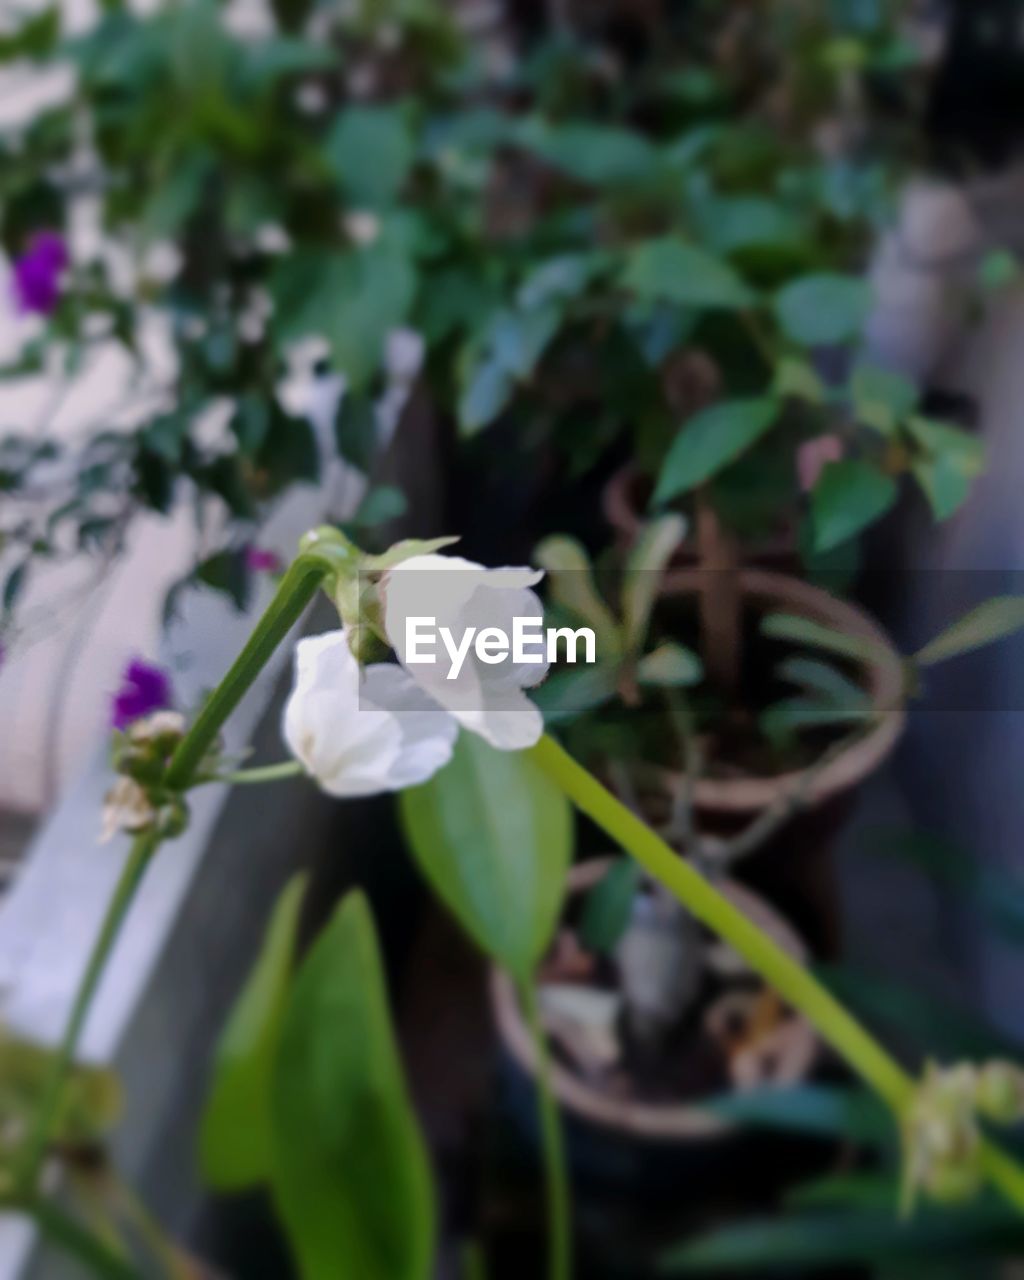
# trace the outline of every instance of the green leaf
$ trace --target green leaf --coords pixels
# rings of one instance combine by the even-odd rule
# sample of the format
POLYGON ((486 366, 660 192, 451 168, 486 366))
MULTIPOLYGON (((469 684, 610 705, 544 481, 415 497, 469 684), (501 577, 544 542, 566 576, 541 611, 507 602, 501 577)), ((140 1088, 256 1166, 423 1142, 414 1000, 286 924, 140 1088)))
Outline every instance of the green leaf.
POLYGON ((395 486, 381 485, 371 489, 364 495, 351 519, 350 523, 362 529, 397 519, 406 513, 408 505, 404 493, 395 486))
POLYGON ((539 119, 529 119, 518 130, 517 141, 555 167, 584 183, 595 186, 614 185, 642 180, 649 176, 657 163, 657 150, 645 136, 619 127, 587 124, 548 125, 539 119))
POLYGON ((702 665, 698 657, 686 647, 671 641, 665 641, 639 661, 636 668, 636 677, 641 684, 665 687, 689 687, 699 682, 703 675, 702 665))
POLYGON ((891 663, 899 660, 899 656, 887 646, 865 637, 836 630, 802 616, 782 613, 764 615, 761 624, 762 633, 767 637, 824 650, 855 661, 871 663, 891 663))
POLYGON ((951 516, 968 497, 973 480, 984 471, 985 451, 983 442, 969 433, 945 423, 916 415, 907 420, 907 430, 922 452, 911 461, 911 470, 921 487, 937 519, 943 520, 951 516))
POLYGON ((580 940, 587 949, 603 954, 613 950, 630 922, 634 900, 641 881, 641 870, 632 858, 618 858, 612 864, 602 878, 586 895, 579 927, 580 940))
POLYGON ((717 251, 726 254, 756 248, 774 248, 799 249, 805 242, 804 232, 798 220, 778 202, 761 196, 733 196, 711 198, 702 210, 700 224, 702 235, 717 251))
POLYGON ((988 251, 978 266, 978 283, 986 290, 995 291, 1014 283, 1020 278, 1021 272, 1020 262, 1014 253, 1005 249, 988 251))
POLYGON ((919 665, 930 666, 985 646, 1008 636, 1024 628, 1024 596, 1001 596, 987 600, 941 633, 915 654, 912 659, 919 665))
POLYGON ((214 156, 204 149, 198 148, 185 154, 172 169, 165 179, 157 184, 147 198, 139 216, 144 240, 155 240, 176 237, 186 223, 199 208, 215 167, 214 156))
POLYGON ((871 291, 864 281, 852 277, 830 274, 821 274, 801 278, 784 287, 775 297, 775 308, 778 319, 787 336, 795 342, 808 347, 831 346, 851 340, 860 334, 871 304, 871 291))
POLYGON ((767 707, 760 713, 759 722, 761 730, 770 741, 779 745, 789 742, 794 734, 802 730, 831 726, 863 723, 872 717, 873 710, 869 703, 859 707, 844 706, 825 699, 801 697, 795 697, 777 702, 767 707))
POLYGON ((542 713, 546 724, 552 725, 561 723, 602 706, 618 695, 619 666, 615 662, 565 667, 557 669, 533 693, 533 700, 542 713))
POLYGON ((249 598, 250 579, 244 551, 224 550, 209 557, 196 567, 195 576, 197 580, 210 588, 227 596, 239 612, 245 611, 249 598))
POLYGON ((335 441, 340 457, 363 472, 368 472, 372 463, 376 447, 378 427, 376 411, 372 401, 368 395, 347 393, 342 396, 334 422, 335 441))
POLYGON ((310 336, 323 336, 330 345, 333 365, 348 378, 352 389, 362 389, 379 367, 386 334, 404 322, 413 298, 416 277, 409 259, 382 242, 364 249, 347 252, 302 248, 280 259, 271 276, 270 289, 274 305, 273 332, 282 345, 310 336))
POLYGON ((742 1124, 872 1144, 892 1144, 898 1136, 892 1115, 875 1097, 864 1089, 826 1085, 809 1084, 783 1088, 762 1088, 748 1092, 724 1094, 704 1104, 718 1116, 742 1124))
POLYGON ((737 272, 725 261, 676 237, 664 237, 642 243, 631 249, 626 260, 623 277, 623 285, 639 298, 650 302, 663 301, 699 308, 741 309, 752 304, 753 295, 737 272))
POLYGON ((607 255, 596 251, 568 253, 549 258, 537 264, 519 287, 516 300, 520 307, 530 309, 556 302, 567 302, 579 296, 591 281, 607 264, 607 255))
POLYGON ((255 964, 221 1034, 215 1054, 212 1081, 201 1123, 199 1151, 204 1180, 218 1191, 239 1190, 270 1179, 271 1168, 270 1089, 287 993, 295 960, 297 932, 307 877, 298 874, 290 880, 278 899, 255 964))
POLYGON ((408 1094, 390 1020, 386 988, 371 913, 363 894, 354 891, 345 899, 310 950, 295 978, 283 1017, 272 1089, 274 1199, 303 1280, 337 1280, 344 1275, 366 1280, 429 1280, 434 1265, 435 1203, 429 1162, 408 1094))
POLYGON ((789 355, 779 360, 776 366, 772 390, 779 399, 788 398, 801 400, 811 404, 819 405, 824 403, 827 397, 827 390, 820 377, 810 364, 803 360, 789 355))
POLYGON ((854 1209, 789 1215, 738 1223, 689 1241, 664 1253, 658 1265, 662 1274, 738 1272, 793 1274, 797 1268, 840 1268, 881 1261, 893 1265, 892 1275, 906 1276, 912 1263, 924 1268, 922 1274, 934 1274, 933 1267, 958 1257, 968 1270, 962 1274, 975 1274, 971 1261, 981 1253, 996 1254, 1021 1248, 1024 1238, 1019 1219, 1000 1205, 983 1205, 919 1210, 912 1221, 903 1221, 894 1208, 874 1212, 854 1209))
POLYGON ((427 539, 404 539, 393 545, 385 552, 378 555, 368 555, 363 557, 359 566, 366 571, 381 571, 416 556, 433 554, 458 542, 459 535, 427 539))
POLYGON ((799 656, 790 656, 779 665, 778 674, 781 678, 797 685, 839 707, 850 709, 867 707, 870 701, 864 689, 833 665, 823 662, 799 656))
POLYGON ((597 650, 602 659, 616 658, 622 651, 622 639, 617 621, 597 590, 590 561, 581 543, 565 535, 552 535, 538 544, 533 557, 535 563, 546 571, 551 602, 586 622, 594 630, 597 650))
POLYGON ((414 158, 414 143, 401 109, 397 107, 367 106, 349 106, 340 113, 328 137, 325 148, 329 164, 353 204, 377 210, 395 199, 404 183, 414 158))
POLYGON ((652 500, 653 504, 661 504, 702 484, 739 456, 767 432, 779 415, 782 403, 773 397, 760 397, 727 401, 710 406, 693 416, 675 437, 663 464, 652 500))
POLYGON ((626 648, 636 654, 643 648, 649 627, 650 617, 665 568, 684 539, 687 525, 685 519, 677 513, 668 513, 647 523, 629 554, 624 570, 622 593, 622 607, 626 648))
POLYGON ((868 463, 856 459, 826 463, 812 493, 811 504, 814 527, 814 548, 820 552, 829 551, 853 537, 889 510, 897 500, 898 488, 894 479, 868 463))
POLYGON ((850 383, 857 420, 886 436, 892 436, 899 425, 915 409, 918 399, 918 390, 914 383, 896 373, 871 365, 861 364, 854 370, 850 383))
POLYGON ((510 401, 515 389, 515 380, 509 371, 495 358, 491 357, 476 365, 467 379, 458 403, 457 415, 461 433, 466 436, 472 436, 497 419, 510 401))
POLYGON ((566 798, 525 753, 494 750, 475 734, 461 733, 451 763, 424 785, 404 791, 399 799, 403 828, 417 865, 442 900, 481 949, 522 981, 528 979, 548 946, 559 917, 573 845, 573 818, 566 798))

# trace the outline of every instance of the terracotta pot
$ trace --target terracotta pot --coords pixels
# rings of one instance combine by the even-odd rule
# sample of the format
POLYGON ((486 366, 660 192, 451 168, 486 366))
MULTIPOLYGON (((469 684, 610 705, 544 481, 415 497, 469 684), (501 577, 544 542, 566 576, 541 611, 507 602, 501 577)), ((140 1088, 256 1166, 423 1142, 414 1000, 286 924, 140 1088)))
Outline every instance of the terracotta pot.
MULTIPOLYGON (((696 1148, 717 1143, 737 1131, 733 1124, 694 1103, 652 1104, 609 1096, 556 1061, 552 1064, 552 1088, 566 1114, 585 1126, 603 1130, 608 1136, 642 1144, 680 1144, 696 1148)), ((496 967, 491 971, 490 992, 493 1012, 502 1045, 519 1069, 532 1080, 537 1069, 531 1038, 522 1015, 514 982, 496 967)), ((762 898, 734 881, 725 881, 719 886, 728 899, 765 930, 789 954, 801 962, 808 960, 807 948, 791 926, 762 898)), ((766 1083, 782 1086, 796 1084, 808 1076, 817 1058, 819 1043, 813 1029, 802 1018, 798 1020, 799 1033, 792 1053, 778 1056, 777 1073, 766 1083)), ((574 866, 568 877, 569 897, 578 896, 597 884, 614 860, 600 857, 574 866)))
MULTIPOLYGON (((704 815, 749 819, 800 789, 805 807, 817 806, 858 786, 889 756, 905 727, 903 676, 899 655, 883 628, 864 610, 800 579, 761 569, 739 569, 741 597, 765 612, 785 612, 800 616, 853 636, 869 640, 893 654, 890 663, 865 664, 865 688, 879 717, 874 726, 810 778, 804 769, 767 777, 699 778, 694 788, 694 805, 704 815)), ((700 570, 668 572, 662 584, 663 597, 697 595, 701 588, 700 570)), ((651 770, 652 775, 660 774, 673 791, 677 783, 671 770, 651 770)))
MULTIPOLYGON (((602 492, 602 507, 605 518, 614 531, 619 545, 624 548, 632 547, 649 517, 646 513, 646 505, 651 489, 650 481, 632 464, 627 463, 611 475, 602 492)), ((794 571, 801 567, 795 529, 789 527, 772 536, 761 538, 743 547, 743 558, 745 562, 777 570, 794 571)), ((696 566, 698 555, 696 541, 689 536, 674 553, 671 564, 678 568, 696 566)))

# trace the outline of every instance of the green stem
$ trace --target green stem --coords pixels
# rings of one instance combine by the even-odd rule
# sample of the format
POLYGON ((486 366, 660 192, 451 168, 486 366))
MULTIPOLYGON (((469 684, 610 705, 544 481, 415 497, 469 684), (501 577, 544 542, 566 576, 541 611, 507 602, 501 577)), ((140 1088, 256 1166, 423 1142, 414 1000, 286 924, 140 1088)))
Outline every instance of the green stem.
POLYGON ((290 760, 275 764, 238 771, 213 780, 236 785, 254 785, 291 778, 303 773, 301 762, 290 760))
MULTIPOLYGON (((182 792, 194 782, 196 772, 227 719, 273 653, 311 601, 330 566, 322 558, 301 554, 284 574, 274 596, 239 655, 209 698, 173 755, 164 777, 165 786, 182 792)), ((72 1065, 82 1027, 116 939, 143 876, 162 839, 157 833, 146 832, 135 838, 75 995, 70 1016, 52 1063, 18 1171, 18 1186, 34 1189, 55 1126, 65 1083, 72 1065)))
MULTIPOLYGON (((820 1034, 900 1116, 914 1093, 915 1081, 832 995, 799 963, 751 921, 547 735, 530 752, 536 762, 568 796, 576 806, 663 885, 698 919, 739 953, 795 1009, 804 1015, 820 1034)), ((988 1177, 1012 1204, 1024 1211, 1024 1170, 999 1148, 987 1141, 983 1148, 983 1166, 988 1177)))
POLYGON ((534 1046, 540 1130, 545 1176, 548 1228, 548 1280, 570 1280, 572 1269, 571 1193, 561 1121, 552 1089, 550 1055, 540 1016, 536 988, 533 981, 524 981, 519 986, 521 1003, 534 1046))
POLYGON ((51 1201, 32 1196, 2 1196, 0 1200, 0 1208, 26 1214, 34 1220, 41 1233, 70 1256, 75 1258, 102 1280, 144 1280, 140 1272, 127 1260, 112 1250, 102 1241, 61 1210, 51 1201))
POLYGON ((215 741, 224 723, 250 687, 258 674, 316 594, 326 570, 324 563, 308 556, 299 556, 285 573, 273 598, 235 661, 207 700, 189 731, 182 740, 170 761, 164 780, 169 788, 183 790, 189 786, 201 761, 215 741))
POLYGON ((83 1025, 108 959, 139 884, 160 842, 157 835, 147 832, 136 837, 123 867, 75 995, 70 1014, 59 1045, 51 1062, 49 1072, 24 1150, 19 1160, 18 1185, 33 1188, 56 1124, 63 1091, 83 1025))

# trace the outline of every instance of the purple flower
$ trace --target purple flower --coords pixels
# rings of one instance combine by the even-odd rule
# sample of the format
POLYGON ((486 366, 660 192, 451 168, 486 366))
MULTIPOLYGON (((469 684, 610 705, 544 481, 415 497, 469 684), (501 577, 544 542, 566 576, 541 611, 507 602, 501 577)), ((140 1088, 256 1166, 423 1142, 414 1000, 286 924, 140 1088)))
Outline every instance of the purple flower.
POLYGON ((48 315, 55 309, 59 296, 59 278, 69 262, 64 238, 56 232, 42 231, 33 235, 25 252, 13 263, 13 284, 16 301, 21 311, 48 315))
POLYGON ((154 711, 168 707, 171 702, 171 686, 169 676, 163 669, 139 659, 133 659, 124 670, 121 685, 113 700, 112 709, 112 724, 115 729, 123 730, 140 718, 154 711))
POLYGON ((280 559, 276 553, 271 550, 249 545, 245 552, 245 562, 248 569, 254 572, 263 572, 272 573, 278 571, 281 566, 280 559))

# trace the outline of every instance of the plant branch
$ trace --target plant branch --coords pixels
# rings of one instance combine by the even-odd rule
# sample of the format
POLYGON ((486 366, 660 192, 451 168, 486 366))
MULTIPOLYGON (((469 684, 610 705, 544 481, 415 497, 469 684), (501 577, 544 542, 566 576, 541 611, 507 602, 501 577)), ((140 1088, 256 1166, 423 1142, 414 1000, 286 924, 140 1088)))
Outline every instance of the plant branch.
MULTIPOLYGON (((916 1083, 892 1057, 816 978, 737 908, 642 821, 635 816, 547 734, 529 751, 535 761, 579 808, 715 934, 734 948, 777 993, 815 1027, 821 1035, 900 1117, 913 1097, 916 1083)), ((1016 1208, 1024 1211, 1024 1170, 995 1144, 983 1143, 983 1167, 990 1180, 1016 1208)))
POLYGON ((571 1196, 561 1120, 552 1090, 550 1054, 540 1015, 535 981, 529 980, 520 983, 520 998, 534 1048, 541 1140, 544 1163, 548 1221, 548 1280, 570 1280, 572 1273, 572 1243, 571 1196))
POLYGON ((289 760, 275 764, 241 770, 218 778, 211 778, 210 781, 224 782, 235 785, 253 785, 282 780, 298 776, 303 773, 303 767, 299 761, 289 760))

